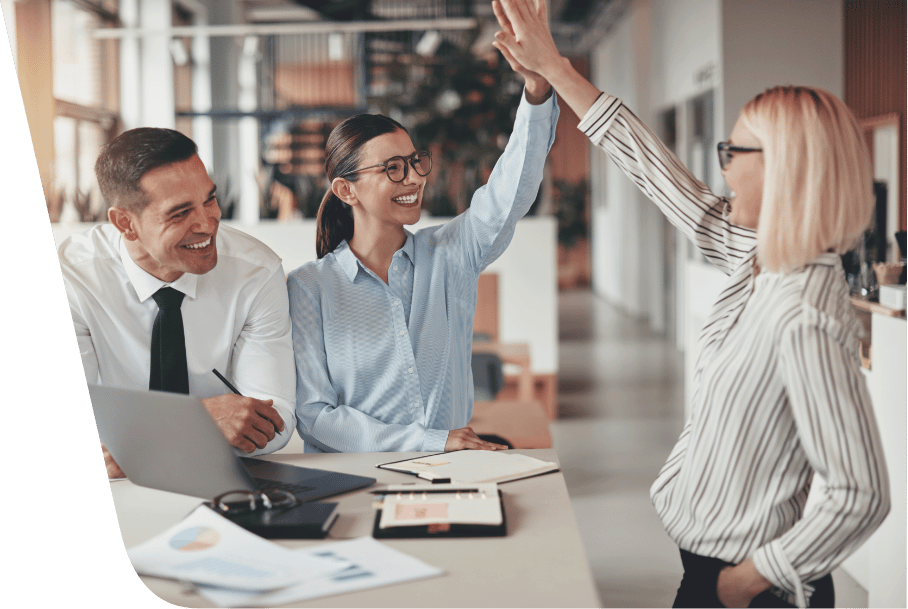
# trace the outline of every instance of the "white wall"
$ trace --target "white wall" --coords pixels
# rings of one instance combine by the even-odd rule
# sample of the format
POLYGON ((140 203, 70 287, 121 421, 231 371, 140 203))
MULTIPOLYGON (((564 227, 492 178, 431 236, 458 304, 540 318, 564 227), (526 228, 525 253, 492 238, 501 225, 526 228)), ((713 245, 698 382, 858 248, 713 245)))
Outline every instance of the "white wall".
POLYGON ((652 15, 653 68, 650 81, 650 103, 653 108, 659 109, 678 104, 697 95, 719 83, 720 43, 720 0, 655 0, 652 15), (710 78, 704 78, 708 71, 710 78))
MULTIPOLYGON (((644 253, 650 243, 642 226, 643 208, 649 204, 638 190, 599 148, 595 148, 591 157, 591 173, 597 174, 593 181, 592 206, 592 237, 591 248, 593 289, 611 302, 623 308, 631 315, 646 316, 647 284, 644 273, 644 253)), ((648 1, 633 4, 628 15, 593 53, 591 59, 592 82, 601 89, 620 98, 643 117, 648 111, 648 105, 642 105, 641 92, 646 92, 639 74, 648 74, 647 57, 640 57, 635 51, 636 37, 648 38, 647 18, 649 9, 648 1)))
POLYGON ((845 563, 846 570, 858 579, 857 574, 865 574, 866 580, 860 582, 868 589, 868 607, 906 607, 906 508, 908 497, 906 493, 906 405, 908 401, 905 374, 908 364, 906 357, 906 320, 877 314, 872 314, 872 371, 868 376, 868 386, 871 393, 890 479, 891 509, 889 516, 864 546, 865 551, 845 563), (867 561, 864 565, 856 564, 858 560, 867 561))
POLYGON ((741 107, 756 94, 772 86, 789 84, 819 86, 839 97, 843 95, 844 71, 844 33, 842 0, 751 0, 744 2, 737 0, 723 0, 721 13, 722 57, 722 78, 724 83, 725 133, 731 132, 741 107))
MULTIPOLYGON (((503 255, 489 267, 488 271, 499 273, 499 305, 500 341, 505 342, 527 342, 530 346, 533 372, 539 374, 558 374, 557 289, 557 226, 553 216, 525 218, 518 223, 512 242, 503 255)), ((257 238, 269 246, 282 258, 285 271, 288 272, 315 258, 315 220, 308 219, 289 222, 263 221, 255 225, 242 225, 229 220, 224 222, 257 238)), ((89 224, 52 224, 56 244, 71 234, 89 228, 89 224)), ((444 222, 444 218, 427 217, 408 229, 415 230, 444 222)))
MULTIPOLYGON (((632 4, 626 15, 592 53, 591 70, 593 83, 602 90, 620 98, 645 122, 655 127, 658 113, 719 84, 719 0, 639 0, 632 4)), ((594 149, 591 159, 592 189, 592 271, 594 291, 632 315, 650 318, 655 329, 661 329, 664 315, 661 288, 663 249, 662 214, 599 149, 594 149)))

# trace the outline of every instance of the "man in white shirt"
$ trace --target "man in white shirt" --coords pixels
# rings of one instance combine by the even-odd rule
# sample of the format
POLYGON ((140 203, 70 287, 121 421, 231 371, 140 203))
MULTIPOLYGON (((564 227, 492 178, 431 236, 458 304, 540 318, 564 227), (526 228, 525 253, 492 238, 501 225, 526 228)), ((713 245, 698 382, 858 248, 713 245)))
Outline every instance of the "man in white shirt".
MULTIPOLYGON (((186 392, 201 399, 233 447, 252 455, 272 452, 286 445, 294 428, 295 375, 285 275, 279 257, 262 243, 230 227, 219 227, 220 212, 213 184, 192 140, 170 129, 140 128, 124 132, 103 148, 95 167, 102 195, 109 204, 108 222, 63 241, 58 252, 87 382, 136 389, 159 389, 186 392), (168 388, 169 363, 152 365, 152 334, 159 318, 158 292, 176 292, 183 328, 180 344, 185 338, 185 364, 180 365, 178 389, 168 388), (213 371, 223 374, 237 390, 236 394, 213 371)), ((123 477, 123 473, 104 448, 109 477, 123 477)))

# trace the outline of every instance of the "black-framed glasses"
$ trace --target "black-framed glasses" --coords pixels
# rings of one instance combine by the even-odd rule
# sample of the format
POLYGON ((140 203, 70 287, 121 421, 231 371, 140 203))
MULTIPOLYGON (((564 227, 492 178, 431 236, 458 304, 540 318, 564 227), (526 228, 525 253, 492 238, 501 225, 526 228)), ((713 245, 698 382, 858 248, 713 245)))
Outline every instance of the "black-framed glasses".
POLYGON ((381 163, 348 172, 339 177, 344 177, 373 168, 382 167, 390 180, 395 183, 399 183, 403 181, 407 178, 409 169, 411 165, 418 175, 425 176, 429 174, 432 168, 432 156, 430 151, 418 151, 406 157, 402 156, 395 156, 381 163))
POLYGON ((718 142, 717 149, 720 165, 720 169, 724 170, 730 162, 733 157, 734 153, 763 152, 762 148, 745 147, 732 145, 728 142, 718 142))
POLYGON ((241 490, 229 491, 214 498, 211 503, 214 508, 222 513, 234 515, 261 510, 268 510, 276 508, 287 508, 295 506, 297 501, 293 494, 281 489, 270 488, 253 491, 241 490))

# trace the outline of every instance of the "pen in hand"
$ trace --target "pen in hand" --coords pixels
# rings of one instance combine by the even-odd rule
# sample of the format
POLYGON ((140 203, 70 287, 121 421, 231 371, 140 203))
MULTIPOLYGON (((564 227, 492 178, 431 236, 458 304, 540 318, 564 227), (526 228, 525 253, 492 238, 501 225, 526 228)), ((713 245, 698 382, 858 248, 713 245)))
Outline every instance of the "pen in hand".
POLYGON ((242 394, 223 376, 220 372, 215 369, 211 370, 231 391, 235 394, 242 396, 242 394))
MULTIPOLYGON (((242 394, 216 369, 212 369, 212 371, 232 392, 237 395, 242 396, 242 394)), ((274 425, 275 433, 279 433, 280 431, 277 426, 273 422, 269 420, 272 425, 274 425)), ((265 418, 268 420, 265 416, 261 418, 265 418)))

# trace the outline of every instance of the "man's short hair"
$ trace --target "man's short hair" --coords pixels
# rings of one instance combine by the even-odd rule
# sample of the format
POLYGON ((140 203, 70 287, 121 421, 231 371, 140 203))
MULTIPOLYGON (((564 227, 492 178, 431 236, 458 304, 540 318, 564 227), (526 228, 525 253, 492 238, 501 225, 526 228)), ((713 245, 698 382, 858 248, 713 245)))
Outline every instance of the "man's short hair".
POLYGON ((139 182, 146 173, 157 168, 189 159, 197 153, 197 146, 191 139, 179 132, 171 129, 142 127, 126 131, 112 140, 103 147, 95 165, 95 172, 102 195, 109 205, 129 210, 135 213, 141 213, 150 201, 146 193, 141 189, 139 182))

